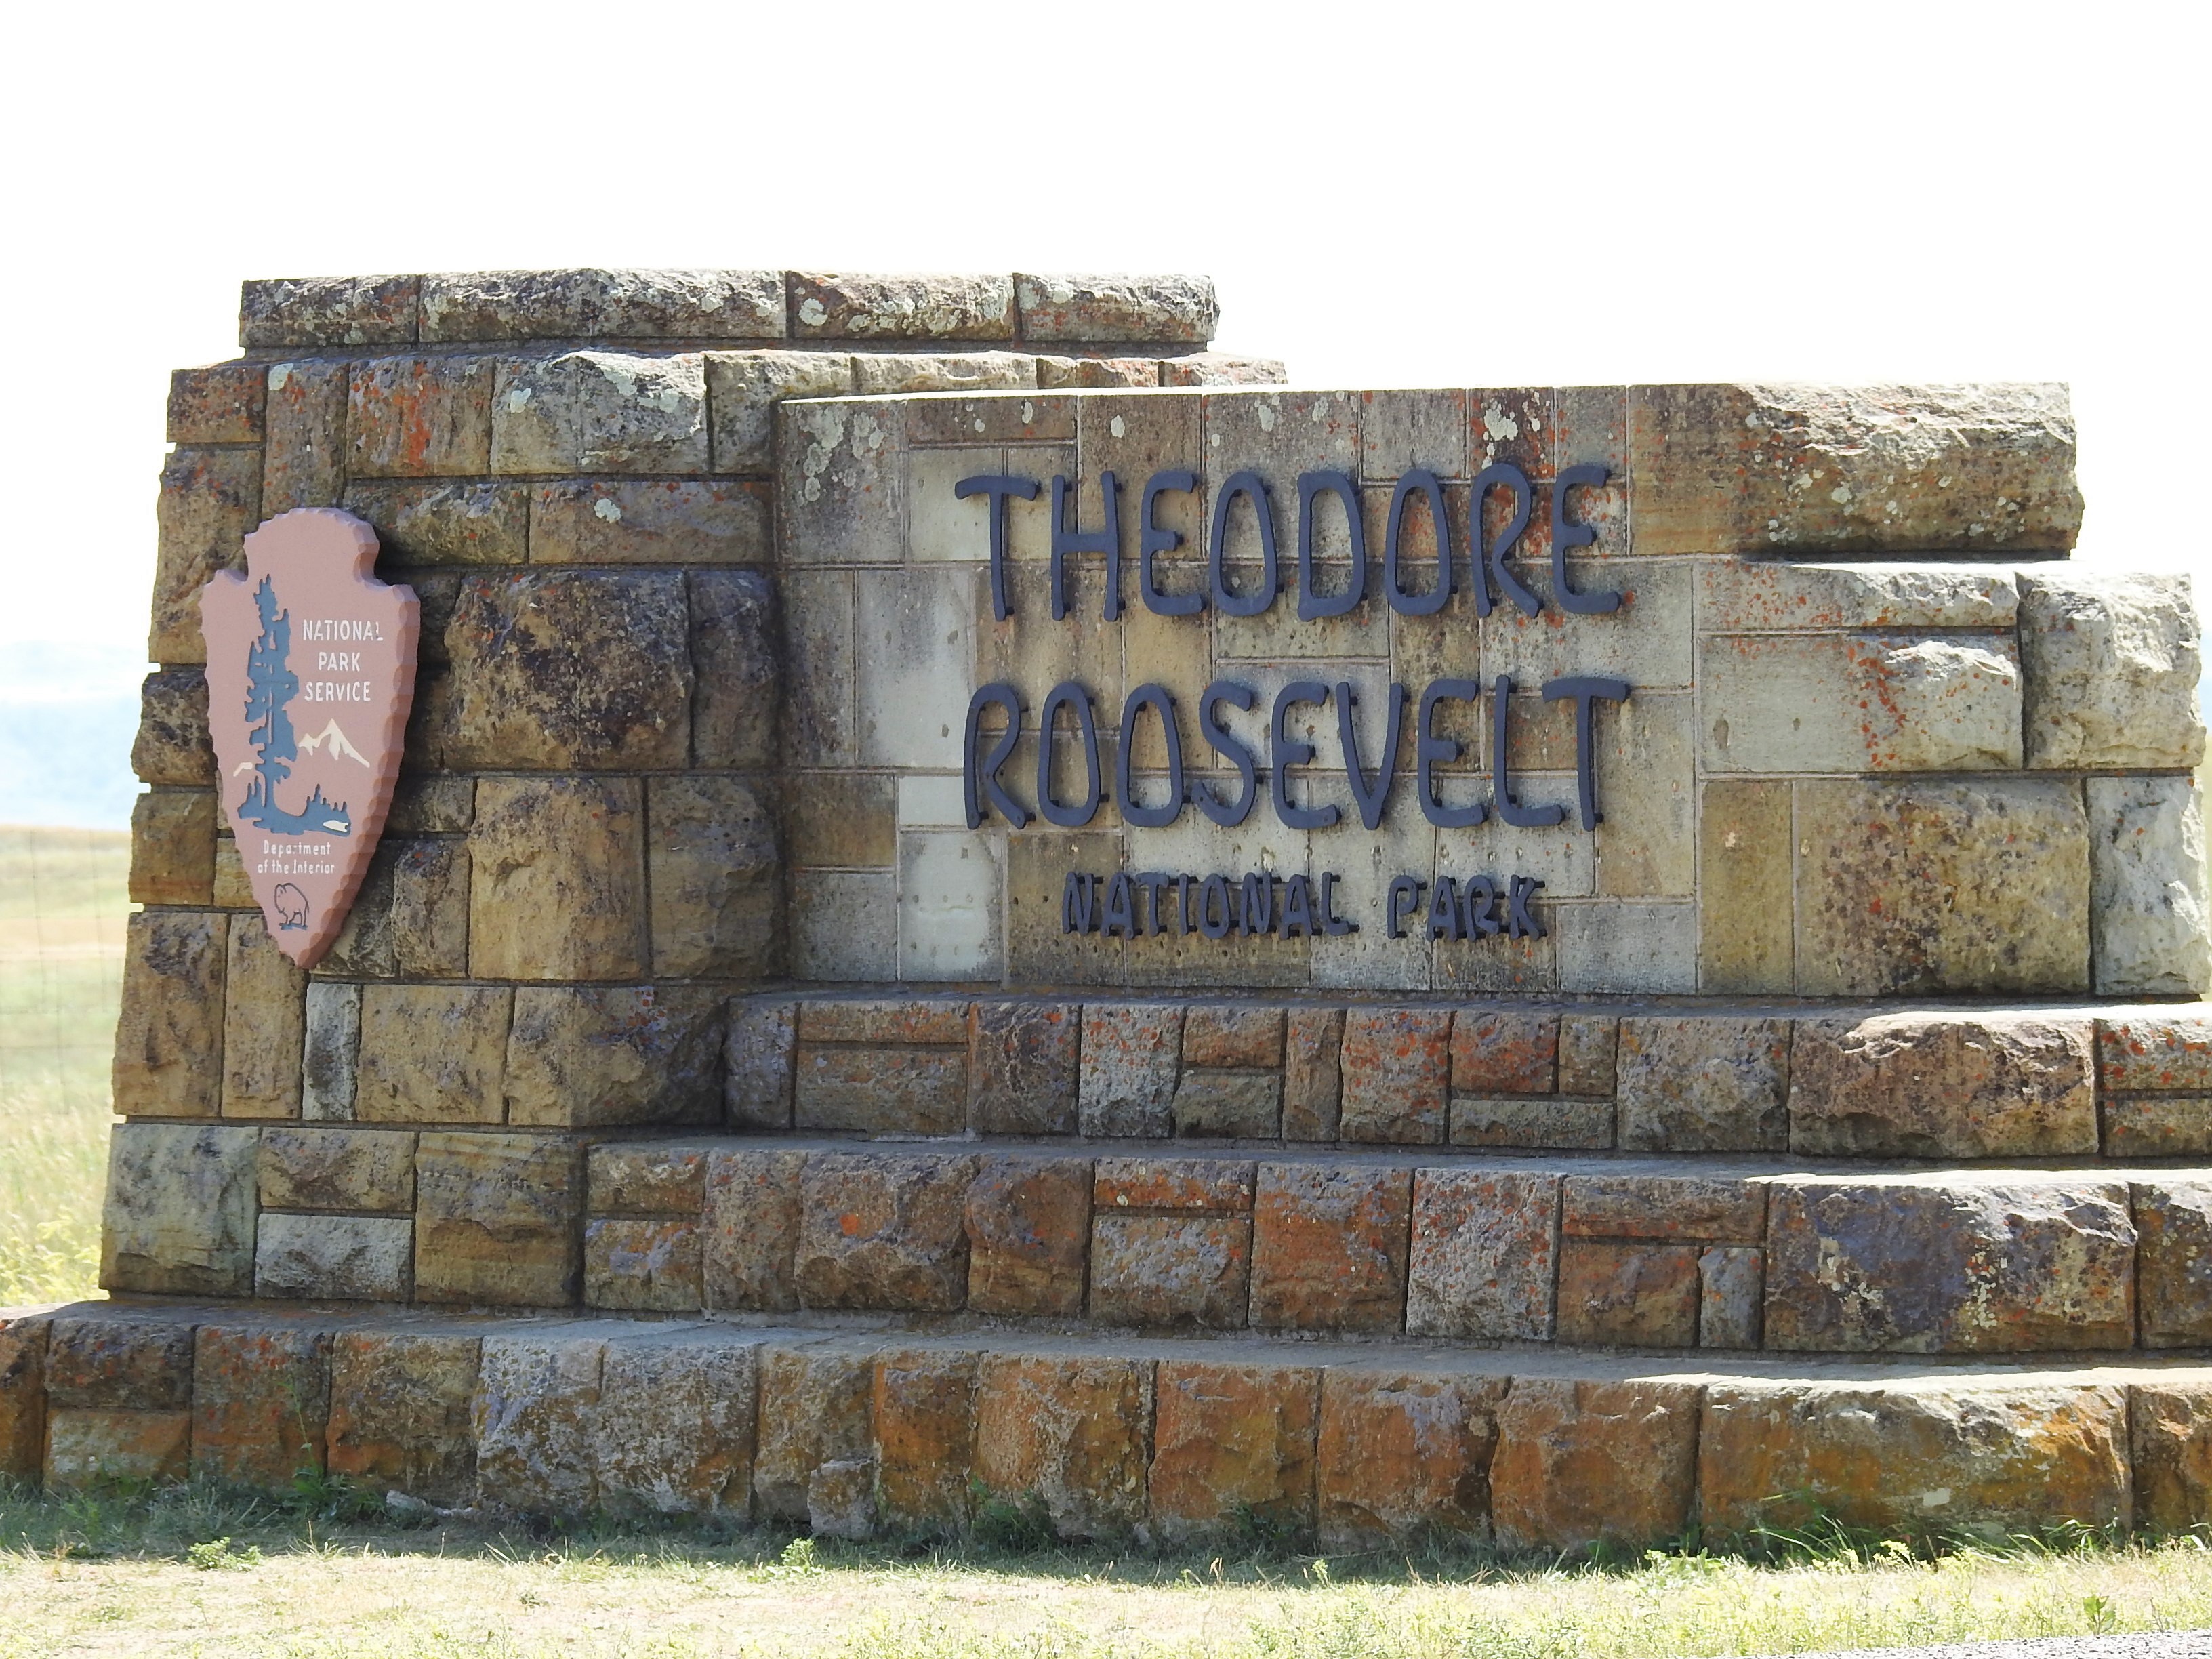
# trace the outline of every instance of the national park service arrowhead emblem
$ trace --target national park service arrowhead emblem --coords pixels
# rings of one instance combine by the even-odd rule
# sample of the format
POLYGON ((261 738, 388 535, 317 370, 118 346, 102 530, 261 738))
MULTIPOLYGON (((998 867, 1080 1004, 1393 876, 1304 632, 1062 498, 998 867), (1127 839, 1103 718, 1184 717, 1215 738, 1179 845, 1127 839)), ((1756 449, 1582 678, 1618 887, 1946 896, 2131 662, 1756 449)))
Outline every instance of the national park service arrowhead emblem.
POLYGON ((379 543, 370 526, 337 508, 300 508, 267 521, 244 538, 247 573, 219 572, 200 594, 211 729, 222 799, 244 868, 277 949, 301 969, 312 968, 329 950, 344 921, 384 825, 400 762, 416 670, 420 604, 412 590, 372 577, 379 543))

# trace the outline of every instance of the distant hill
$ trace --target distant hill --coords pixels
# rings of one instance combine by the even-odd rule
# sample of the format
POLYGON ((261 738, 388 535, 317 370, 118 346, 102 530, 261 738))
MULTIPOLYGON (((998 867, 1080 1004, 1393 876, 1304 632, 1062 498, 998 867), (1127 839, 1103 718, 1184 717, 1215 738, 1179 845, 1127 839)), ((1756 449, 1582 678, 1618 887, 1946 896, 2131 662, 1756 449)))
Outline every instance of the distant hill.
POLYGON ((142 647, 57 642, 0 643, 0 823, 127 829, 137 784, 131 771, 130 753, 138 720, 138 685, 148 670, 142 647))

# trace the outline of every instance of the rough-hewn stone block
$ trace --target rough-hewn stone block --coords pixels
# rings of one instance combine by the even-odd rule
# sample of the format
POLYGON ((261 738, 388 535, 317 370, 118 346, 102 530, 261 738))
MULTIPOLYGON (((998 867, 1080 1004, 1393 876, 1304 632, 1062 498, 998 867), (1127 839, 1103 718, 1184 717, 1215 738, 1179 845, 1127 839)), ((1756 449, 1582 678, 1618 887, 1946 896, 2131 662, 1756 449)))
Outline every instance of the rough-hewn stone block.
POLYGON ((2011 629, 2015 622, 2019 594, 2014 573, 2009 569, 1965 563, 1892 565, 1811 562, 1763 558, 1728 558, 1704 562, 1698 566, 1698 626, 1704 632, 1816 631, 1865 629, 2011 629))
POLYGON ((862 275, 789 273, 792 335, 796 338, 977 340, 1011 340, 1014 332, 1014 295, 1012 277, 995 275, 862 275))
POLYGON ((506 1118, 514 1124, 568 1127, 624 1123, 686 1123, 711 1121, 717 1115, 722 1093, 720 1070, 725 999, 709 988, 650 984, 635 988, 521 987, 515 990, 505 1072, 506 1118))
POLYGON ((855 395, 877 397, 923 393, 1030 389, 1036 385, 1036 358, 1025 354, 1009 352, 916 354, 873 353, 857 355, 852 360, 855 395))
POLYGON ((161 1317, 71 1316, 65 1312, 54 1318, 49 1328, 45 1385, 54 1407, 153 1412, 186 1409, 191 1401, 194 1328, 189 1320, 161 1317))
POLYGON ((347 418, 349 366, 342 362, 297 362, 269 364, 265 381, 267 441, 262 464, 260 511, 264 519, 301 507, 337 506, 343 498, 347 474, 347 418))
POLYGON ((163 906, 208 905, 211 902, 216 843, 216 797, 211 790, 156 790, 137 795, 132 803, 131 862, 127 891, 131 903, 163 906))
POLYGON ((775 764, 781 686, 785 677, 779 607, 773 581, 760 571, 690 571, 686 579, 690 618, 690 647, 695 675, 691 738, 693 765, 700 767, 763 768, 775 764))
POLYGON ((1152 1461, 1149 1471, 1150 1516, 1155 1535, 1174 1540, 1224 1530, 1245 1513, 1303 1534, 1312 1528, 1321 1372, 1310 1368, 1170 1360, 1158 1366, 1152 1461))
POLYGON ((1710 1348, 1754 1350, 1762 1345, 1765 1257, 1762 1249, 1746 1246, 1712 1246, 1705 1248, 1698 1255, 1699 1297, 1698 1328, 1699 1346, 1710 1348))
POLYGON ((0 1316, 0 1477, 28 1486, 41 1477, 47 1414, 46 1363, 49 1321, 37 1315, 0 1316))
POLYGON ((420 279, 416 274, 248 280, 240 285, 240 343, 242 347, 333 346, 414 342, 417 337, 420 279))
POLYGON ((708 398, 713 470, 720 473, 766 473, 774 465, 773 416, 775 404, 787 398, 828 398, 850 395, 854 389, 851 357, 844 353, 764 350, 706 353, 705 374, 708 398))
POLYGON ((1565 1013, 1560 1017, 1558 1053, 1557 1087, 1563 1096, 1610 1097, 1615 1089, 1618 1020, 1612 1015, 1565 1013))
POLYGON ((890 564, 903 559, 905 493, 902 445, 907 412, 896 403, 785 403, 776 413, 776 498, 780 556, 787 563, 890 564))
POLYGON ((565 480, 536 485, 528 491, 529 557, 536 564, 766 564, 771 556, 769 505, 764 491, 750 484, 684 480, 610 478, 565 480))
POLYGON ((264 1208, 353 1212, 406 1212, 413 1206, 415 1137, 411 1132, 300 1127, 270 1126, 258 1138, 258 1200, 264 1208))
POLYGON ((331 1349, 326 1457, 331 1474, 441 1504, 463 1504, 474 1498, 476 1447, 471 1410, 478 1374, 480 1338, 474 1334, 389 1329, 337 1332, 331 1349))
POLYGON ((704 473, 710 466, 704 362, 698 354, 653 356, 585 349, 550 358, 516 358, 499 362, 490 404, 489 471, 496 475, 596 473, 628 474, 704 473))
POLYGON ((1337 1136, 1340 1111, 1342 1009, 1291 1009, 1286 1017, 1281 1133, 1287 1141, 1334 1140, 1337 1136))
POLYGON ((260 362, 232 360, 199 367, 177 369, 172 373, 167 406, 167 441, 173 445, 251 444, 262 441, 266 372, 260 362))
POLYGON ((1217 1068, 1265 1068, 1280 1066, 1283 1057, 1284 1010, 1276 1007, 1199 1004, 1187 1009, 1182 1035, 1181 1059, 1183 1066, 1217 1068))
POLYGON ((109 1411, 56 1408, 48 1414, 44 1480, 50 1491, 113 1485, 158 1486, 182 1480, 187 1474, 191 1418, 190 1412, 109 1411))
POLYGON ((754 1468, 754 1494, 763 1519, 804 1522, 809 1520, 809 1491, 825 1465, 872 1461, 871 1418, 875 1367, 867 1354, 837 1347, 770 1347, 758 1359, 758 1430, 754 1468))
POLYGON ((197 1331, 193 1369, 191 1467, 194 1478, 272 1490, 289 1490, 298 1474, 321 1470, 328 1407, 331 1334, 325 1330, 210 1324, 197 1331))
POLYGON ((198 609, 200 590, 216 571, 235 568, 242 562, 241 538, 260 521, 261 456, 252 449, 179 448, 163 465, 157 507, 157 559, 148 654, 150 660, 165 665, 198 664, 206 660, 198 609))
POLYGON ((595 1455, 599 1503, 617 1513, 748 1516, 753 1477, 758 1343, 740 1335, 708 1328, 642 1334, 608 1341, 603 1356, 595 1455))
POLYGON ((477 1477, 482 1500, 532 1514, 581 1514, 599 1497, 594 1446, 601 1430, 600 1395, 605 1351, 604 1329, 585 1325, 548 1332, 487 1334, 482 1341, 474 1414, 477 1477))
POLYGON ((248 1127, 125 1122, 112 1130, 103 1225, 100 1284, 110 1291, 197 1295, 246 1296, 252 1291, 255 1210, 256 1130, 248 1127))
POLYGON ((1059 1535, 1069 1539, 1124 1535, 1145 1519, 1148 1445, 1153 1411, 1152 1362, 1119 1358, 1068 1358, 990 1354, 980 1364, 975 1394, 975 1477, 985 1492, 1006 1500, 1040 1503, 1059 1535))
POLYGON ((1614 1145, 1614 1104, 1611 1099, 1574 1099, 1547 1096, 1515 1096, 1494 1098, 1455 1095, 1451 1098, 1449 1138, 1453 1145, 1519 1148, 1606 1149, 1614 1145))
POLYGON ((410 1298, 412 1281, 413 1224, 407 1218, 348 1215, 263 1214, 258 1224, 255 1251, 255 1288, 257 1295, 270 1297, 405 1302, 410 1298))
POLYGON ((979 1358, 975 1353, 896 1349, 878 1354, 874 1369, 872 1416, 878 1464, 878 1498, 884 1519, 894 1525, 927 1530, 961 1530, 968 1519, 975 1431, 975 1397, 979 1358))
POLYGON ((1278 1070, 1246 1071, 1186 1066, 1178 1082, 1172 1109, 1177 1136, 1273 1139, 1279 1134, 1282 1076, 1278 1070))
POLYGON ((1353 1008, 1346 1013, 1342 1041, 1340 1131, 1346 1140, 1425 1144, 1443 1142, 1447 1129, 1451 1013, 1443 1010, 1353 1008))
POLYGON ((1324 1551, 1356 1551, 1438 1528, 1486 1540, 1490 1530, 1489 1471, 1496 1439, 1493 1413, 1507 1387, 1505 1379, 1331 1368, 1322 1374, 1316 1464, 1318 1543, 1324 1551))
POLYGON ((124 994, 112 1070, 113 1106, 120 1114, 169 1116, 215 1116, 221 1103, 223 985, 229 921, 222 915, 142 913, 129 918, 124 972, 124 994))
POLYGON ((491 447, 494 367, 490 359, 439 356, 379 358, 355 363, 350 371, 347 410, 347 472, 353 477, 465 477, 487 471, 491 447))
POLYGON ((703 1304, 701 1225, 696 1221, 658 1218, 601 1218, 585 1223, 582 1255, 584 1304, 597 1309, 671 1312, 697 1311, 703 1304))
POLYGON ((1564 1240, 1559 1248, 1557 1334, 1561 1342, 1688 1347, 1696 1342, 1700 1301, 1699 1251, 1694 1245, 1596 1241, 1579 1238, 1564 1240))
POLYGON ((650 779, 647 857, 655 972, 662 975, 760 979, 779 971, 782 957, 782 882, 769 805, 752 784, 730 777, 694 776, 650 779))
POLYGON ((1252 1226, 1249 1215, 1127 1213, 1100 1210, 1092 1214, 1090 1243, 1090 1317, 1110 1324, 1219 1330, 1243 1329, 1248 1317, 1252 1226))
POLYGON ((1797 1022, 1790 1060, 1790 1147, 1798 1154, 1995 1158, 2094 1156, 2098 1146, 2090 1021, 2034 1016, 1945 1014, 1826 1018, 1797 1022))
POLYGON ((1624 1149, 1647 1151, 1779 1151, 1787 1144, 1790 1028, 1787 1021, 1698 1017, 1684 1018, 1632 1018, 1621 1021, 1618 1057, 1620 1143, 1624 1149))
POLYGON ((782 1128, 791 1125, 798 1004, 784 999, 738 998, 730 1002, 725 1066, 726 1109, 732 1127, 740 1128, 782 1128))
POLYGON ((1222 353, 1205 352, 1162 359, 1159 364, 1161 386, 1172 387, 1266 386, 1284 384, 1288 378, 1283 360, 1222 353))
POLYGON ((984 1133, 1060 1134, 1073 1133, 1078 1124, 1081 1011, 1073 1004, 978 1001, 971 1010, 968 1060, 969 1125, 984 1133))
POLYGON ((802 1128, 907 1134, 955 1135, 965 1126, 967 1102, 966 1057, 963 1051, 949 1048, 801 1045, 797 1054, 793 1121, 802 1128))
POLYGON ((1628 1239, 1757 1241, 1765 1234, 1765 1187, 1751 1180, 1729 1177, 1635 1175, 1568 1175, 1562 1191, 1560 1231, 1566 1237, 1628 1239))
POLYGON ((1495 1538, 1507 1549, 1574 1549, 1603 1538, 1632 1545, 1654 1543, 1680 1535, 1689 1516, 1698 1445, 1699 1388, 1654 1382, 1605 1382, 1518 1376, 1495 1410, 1498 1443, 1489 1468, 1495 1538))
POLYGON ((366 479, 349 483, 342 501, 346 510, 373 525, 380 542, 380 558, 392 563, 439 565, 513 565, 529 557, 530 491, 527 486, 490 483, 366 479))
POLYGON ((2212 987, 2212 903, 2208 901, 2203 802, 2192 777, 2091 778, 2086 781, 2089 822, 2092 944, 2095 987, 2100 995, 2198 994, 2212 987))
MULTIPOLYGON (((1394 1330, 1401 1325, 1406 1297, 1411 1174, 1404 1170, 1262 1164, 1255 1194, 1251 1320, 1256 1327, 1295 1329, 1394 1330)), ((1441 1066, 1443 1035, 1436 1040, 1441 1066)))
POLYGON ((2021 574, 2019 635, 2028 678, 2026 716, 2027 762, 2031 767, 2191 768, 2204 757, 2204 724, 2197 702, 2200 633, 2188 574, 2107 574, 2066 568, 2040 567, 2021 574))
POLYGON ((2164 1533, 2182 1533, 2212 1519, 2212 1393, 2197 1387, 2155 1385, 2141 1382, 2129 1389, 2130 1464, 2133 1479, 2133 1518, 2136 1525, 2164 1533))
POLYGON ((1021 275, 1013 279, 1023 337, 1030 341, 1096 343, 1206 343, 1212 338, 1218 321, 1218 307, 1212 279, 1195 276, 1021 275))
POLYGON ((216 783, 215 762, 208 726, 208 695, 204 670, 197 665, 155 670, 142 684, 140 723, 131 751, 132 771, 143 781, 156 786, 204 787, 216 783))
POLYGON ((800 1301, 807 1307, 944 1311, 961 1307, 967 1290, 969 1251, 964 1224, 965 1194, 977 1167, 973 1157, 933 1158, 821 1152, 806 1161, 794 1277, 800 1301))
POLYGON ((786 329, 784 276, 777 271, 706 270, 583 269, 424 274, 420 282, 421 337, 425 341, 453 342, 535 339, 769 339, 782 337, 786 329))
POLYGON ((1087 1158, 985 1158, 965 1201, 969 1255, 967 1307, 980 1314, 1074 1317, 1082 1313, 1093 1183, 1092 1163, 1087 1158))
POLYGON ((617 778, 484 779, 478 785, 476 817, 470 844, 472 869, 469 939, 471 973, 488 978, 616 980, 635 978, 644 969, 645 880, 640 781, 617 778))
POLYGON ((2212 1342, 2212 1182, 2176 1179, 2135 1182, 2131 1188, 2133 1219, 2139 1234, 2136 1257, 2141 1340, 2144 1347, 2201 1346, 2212 1342))
POLYGON ((2212 1091, 2212 1016, 2178 1011, 2139 1010, 2099 1018, 2097 1024, 2100 1065, 2104 1088, 2112 1091, 2212 1091))
POLYGON ((1774 1182, 1770 1200, 1765 1328, 1769 1347, 1804 1351, 1919 1352, 2013 1352, 2127 1347, 2134 1341, 2136 1233, 2124 1184, 2057 1178, 1996 1181, 1908 1176, 1881 1180, 1790 1177, 1774 1182))
POLYGON ((2101 1105, 2103 1149, 2107 1157, 2117 1158, 2198 1157, 2212 1154, 2212 1097, 2144 1097, 2107 1099, 2101 1105))
POLYGON ((362 987, 359 1049, 355 1071, 353 1116, 360 1121, 496 1123, 504 1115, 505 1071, 514 993, 504 987, 371 985, 362 987))
POLYGON ((266 927, 247 919, 229 929, 224 981, 225 1007, 222 1048, 222 1115, 231 1118, 295 1118, 299 1115, 306 974, 280 952, 266 927))
POLYGON ((1560 1182, 1557 1174, 1527 1175, 1486 1170, 1431 1169, 1414 1173, 1406 1326, 1413 1334, 1542 1340, 1551 1335, 1553 1273, 1560 1182))
POLYGON ((707 1145, 684 1142, 646 1141, 599 1145, 590 1148, 587 1158, 588 1207, 593 1215, 622 1214, 699 1216, 703 1212, 706 1177, 710 1150, 707 1145))
POLYGON ((1476 1094, 1549 1094, 1554 1086, 1558 1059, 1559 1018, 1556 1014, 1485 1012, 1463 1008, 1454 1018, 1450 1043, 1450 1086, 1454 1091, 1476 1094))
POLYGON ((1083 1133, 1095 1137, 1165 1137, 1171 1128, 1174 1091, 1177 1082, 1183 1010, 1179 1005, 1086 1005, 1083 1017, 1079 1089, 1079 1119, 1083 1133))
POLYGON ((562 1136, 426 1132, 418 1147, 415 1274, 416 1299, 425 1302, 536 1306, 567 1305, 575 1297, 584 1181, 582 1149, 562 1136))

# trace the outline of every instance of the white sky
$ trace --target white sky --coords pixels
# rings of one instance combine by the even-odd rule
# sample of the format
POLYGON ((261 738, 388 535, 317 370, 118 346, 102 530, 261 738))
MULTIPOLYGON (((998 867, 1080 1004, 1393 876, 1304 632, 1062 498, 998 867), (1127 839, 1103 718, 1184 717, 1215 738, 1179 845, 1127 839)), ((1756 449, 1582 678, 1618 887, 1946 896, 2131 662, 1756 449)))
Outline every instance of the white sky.
POLYGON ((2206 466, 2204 14, 2192 9, 1970 4, 1406 6, 714 5, 301 4, 117 9, 49 3, 14 15, 4 112, 11 255, 1 272, 14 367, 1 402, 10 605, 0 609, 0 641, 142 639, 167 369, 231 354, 240 276, 586 264, 870 269, 1200 270, 1220 282, 1224 345, 1281 356, 1304 384, 1460 385, 1723 379, 2070 380, 2081 438, 2085 559, 2212 568, 2195 509, 2206 466))

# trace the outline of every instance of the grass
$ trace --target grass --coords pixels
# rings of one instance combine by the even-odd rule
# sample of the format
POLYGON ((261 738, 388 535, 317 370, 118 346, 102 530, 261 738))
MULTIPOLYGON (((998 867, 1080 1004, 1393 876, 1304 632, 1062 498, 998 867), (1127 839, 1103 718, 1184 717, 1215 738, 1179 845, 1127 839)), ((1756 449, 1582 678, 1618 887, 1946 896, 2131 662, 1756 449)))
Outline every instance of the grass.
POLYGON ((110 1118, 108 1068, 119 997, 130 838, 119 832, 0 827, 0 1130, 7 1152, 0 1160, 0 1306, 94 1296, 100 1199, 110 1118))

